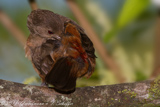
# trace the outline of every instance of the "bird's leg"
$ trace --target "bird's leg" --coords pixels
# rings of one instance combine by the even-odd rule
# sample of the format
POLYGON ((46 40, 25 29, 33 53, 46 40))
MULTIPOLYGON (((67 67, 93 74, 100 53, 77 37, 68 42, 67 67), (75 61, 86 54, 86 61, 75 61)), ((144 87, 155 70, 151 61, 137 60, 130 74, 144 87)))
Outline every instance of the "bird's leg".
POLYGON ((45 87, 48 87, 48 84, 43 80, 42 79, 41 86, 45 87))
POLYGON ((41 86, 46 87, 48 87, 48 84, 44 82, 43 83, 42 81, 41 86))

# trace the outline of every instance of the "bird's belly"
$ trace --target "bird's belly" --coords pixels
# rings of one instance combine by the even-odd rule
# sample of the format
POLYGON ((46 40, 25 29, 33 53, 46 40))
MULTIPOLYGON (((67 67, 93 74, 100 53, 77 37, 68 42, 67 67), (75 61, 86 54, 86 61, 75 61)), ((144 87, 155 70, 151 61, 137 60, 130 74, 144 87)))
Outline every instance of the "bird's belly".
POLYGON ((39 72, 40 74, 45 75, 50 71, 54 62, 51 57, 49 53, 50 52, 46 52, 48 51, 42 49, 39 47, 35 49, 32 56, 32 62, 39 72))

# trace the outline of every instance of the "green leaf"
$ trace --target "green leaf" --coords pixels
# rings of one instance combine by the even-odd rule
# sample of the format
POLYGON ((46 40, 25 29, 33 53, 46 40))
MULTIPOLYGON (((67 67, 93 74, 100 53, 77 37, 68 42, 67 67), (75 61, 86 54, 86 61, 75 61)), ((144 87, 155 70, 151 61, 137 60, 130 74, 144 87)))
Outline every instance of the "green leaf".
POLYGON ((112 37, 116 35, 116 33, 129 23, 135 19, 147 8, 150 3, 150 1, 148 0, 126 0, 126 2, 125 2, 123 7, 120 13, 116 23, 112 30, 106 34, 104 39, 106 43, 107 42, 112 38, 112 37))
POLYGON ((123 7, 121 12, 120 13, 119 17, 117 21, 117 25, 115 25, 119 28, 122 28, 128 24, 130 22, 137 18, 148 6, 150 2, 150 0, 126 0, 126 1, 123 7))
POLYGON ((109 42, 109 41, 112 37, 116 35, 119 30, 119 29, 115 27, 115 29, 114 27, 111 31, 107 32, 107 33, 104 38, 104 39, 106 43, 109 42))

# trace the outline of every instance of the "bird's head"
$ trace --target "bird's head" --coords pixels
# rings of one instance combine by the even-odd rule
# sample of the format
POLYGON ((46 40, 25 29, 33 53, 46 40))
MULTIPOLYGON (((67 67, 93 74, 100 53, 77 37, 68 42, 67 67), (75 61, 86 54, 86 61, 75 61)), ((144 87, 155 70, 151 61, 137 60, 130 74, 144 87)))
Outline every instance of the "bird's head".
POLYGON ((28 17, 27 21, 27 25, 30 31, 30 33, 36 36, 39 36, 43 38, 52 39, 61 39, 61 37, 60 36, 63 30, 63 23, 61 21, 60 17, 56 14, 52 12, 51 11, 38 9, 39 10, 33 10, 31 13, 28 17))

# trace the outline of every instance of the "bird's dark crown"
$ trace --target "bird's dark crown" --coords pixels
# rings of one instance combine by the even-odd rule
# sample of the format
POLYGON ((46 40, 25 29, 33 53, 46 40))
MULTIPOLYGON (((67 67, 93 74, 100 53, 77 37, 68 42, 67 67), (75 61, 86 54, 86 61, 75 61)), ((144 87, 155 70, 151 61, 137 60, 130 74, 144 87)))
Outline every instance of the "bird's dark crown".
POLYGON ((63 28, 63 23, 60 18, 60 16, 48 10, 43 10, 39 9, 37 10, 33 10, 28 17, 27 21, 27 25, 29 29, 32 34, 35 34, 44 35, 42 36, 47 35, 47 33, 52 34, 60 34, 63 28))

